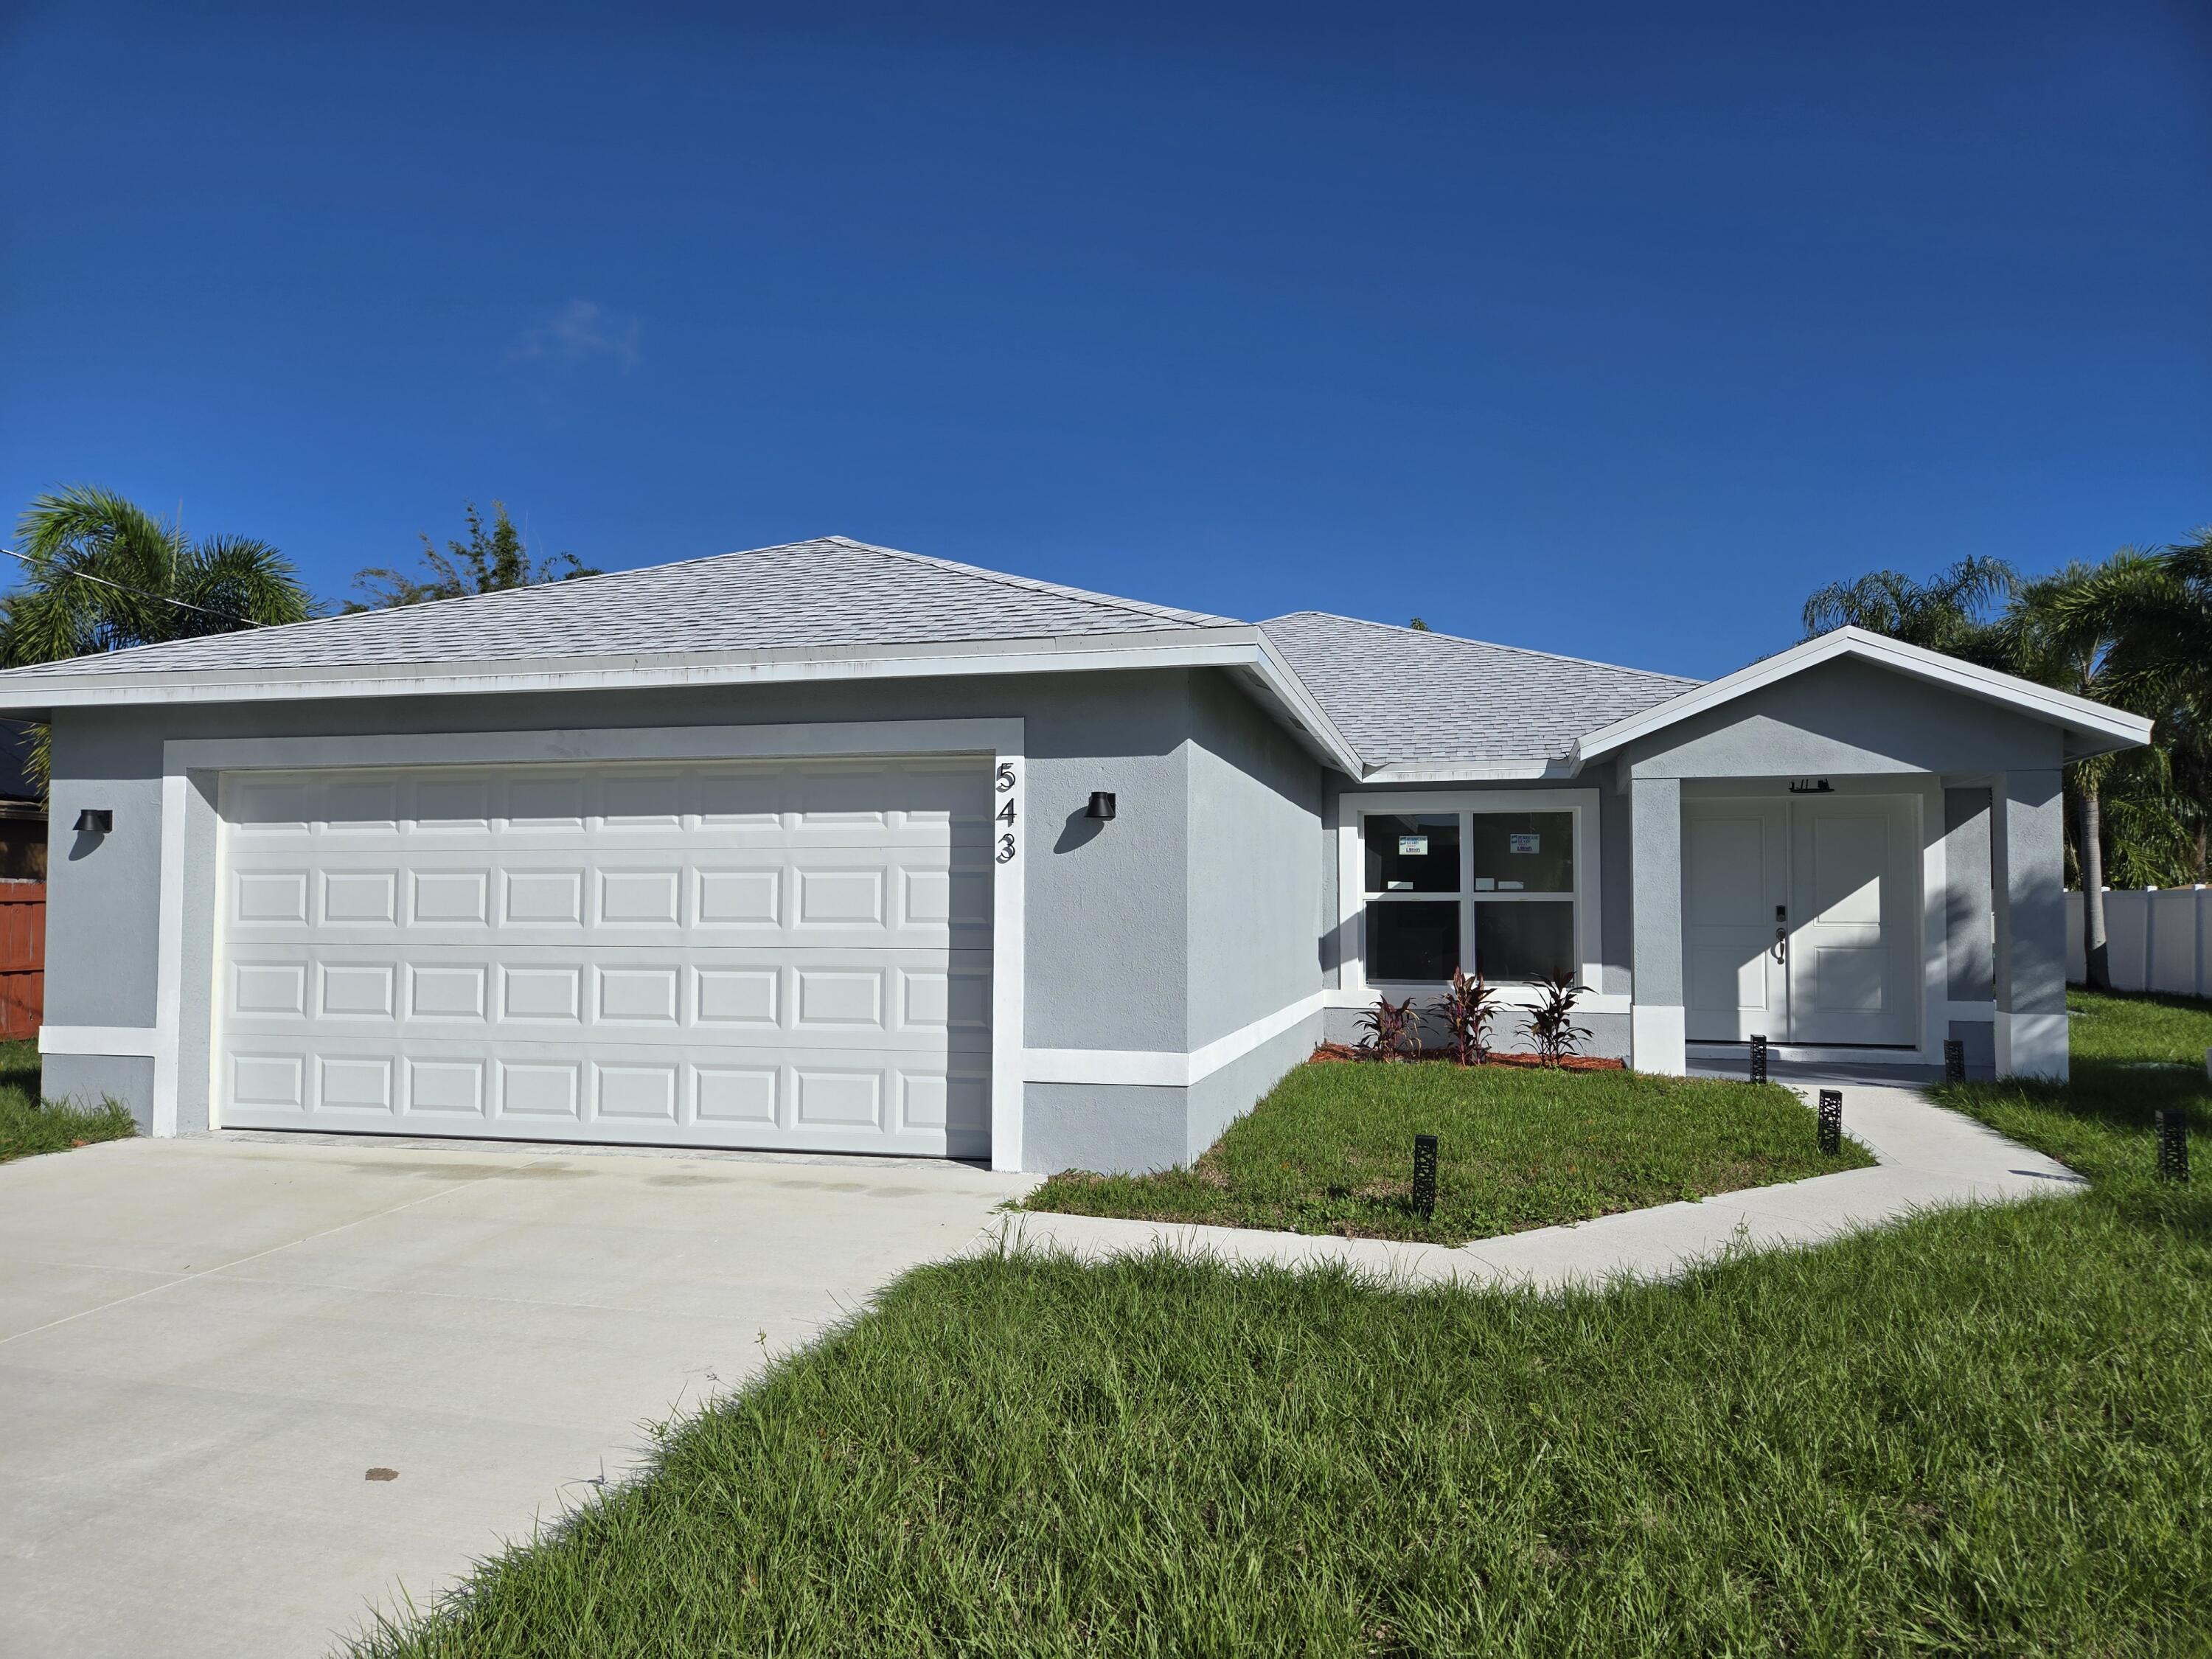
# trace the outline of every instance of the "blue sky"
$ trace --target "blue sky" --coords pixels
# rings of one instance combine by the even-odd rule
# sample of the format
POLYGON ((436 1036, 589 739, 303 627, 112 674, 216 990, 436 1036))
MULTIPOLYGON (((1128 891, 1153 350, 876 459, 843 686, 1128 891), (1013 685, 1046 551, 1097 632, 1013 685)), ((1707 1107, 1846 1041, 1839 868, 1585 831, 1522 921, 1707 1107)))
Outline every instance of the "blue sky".
POLYGON ((2212 521, 2212 15, 2198 3, 2073 5, 1207 7, 355 7, 9 6, 0 12, 0 180, 8 223, 0 310, 0 503, 81 480, 283 547, 323 594, 458 527, 463 499, 504 499, 538 545, 617 568, 830 532, 1247 618, 1316 607, 1692 674, 1717 674, 1790 641, 1808 588, 1881 564, 1924 572, 1971 551, 2042 568, 2212 521))

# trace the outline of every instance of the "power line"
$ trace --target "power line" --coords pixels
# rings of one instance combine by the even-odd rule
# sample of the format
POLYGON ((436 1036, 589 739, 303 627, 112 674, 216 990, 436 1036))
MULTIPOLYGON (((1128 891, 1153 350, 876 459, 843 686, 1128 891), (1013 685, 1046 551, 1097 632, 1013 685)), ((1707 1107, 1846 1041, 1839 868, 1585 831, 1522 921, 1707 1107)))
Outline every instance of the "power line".
POLYGON ((48 574, 65 574, 113 589, 142 599, 165 604, 252 629, 267 625, 252 619, 183 601, 173 597, 139 590, 81 569, 29 557, 12 549, 0 548, 0 553, 48 574))

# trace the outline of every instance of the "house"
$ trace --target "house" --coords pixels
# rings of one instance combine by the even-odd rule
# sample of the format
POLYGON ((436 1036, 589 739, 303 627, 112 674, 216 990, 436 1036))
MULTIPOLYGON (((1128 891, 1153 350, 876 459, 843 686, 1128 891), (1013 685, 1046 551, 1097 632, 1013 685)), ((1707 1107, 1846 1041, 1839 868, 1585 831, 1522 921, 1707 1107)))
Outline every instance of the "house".
POLYGON ((1576 974, 1595 1049, 1660 1073, 1763 1034, 1785 1053, 1925 1064, 1955 1035, 2000 1073, 2066 1073, 2061 766, 2147 738, 2138 718, 1859 631, 1828 634, 1711 684, 1306 612, 1253 626, 830 538, 562 584, 161 645, 0 674, 0 714, 52 721, 53 782, 46 1072, 50 1093, 123 1099, 157 1136, 223 1127, 986 1157, 998 1168, 1140 1170, 1191 1158, 1323 1036, 1343 1037, 1377 994, 1428 994, 1464 964, 1528 1003, 1543 974, 1576 974))

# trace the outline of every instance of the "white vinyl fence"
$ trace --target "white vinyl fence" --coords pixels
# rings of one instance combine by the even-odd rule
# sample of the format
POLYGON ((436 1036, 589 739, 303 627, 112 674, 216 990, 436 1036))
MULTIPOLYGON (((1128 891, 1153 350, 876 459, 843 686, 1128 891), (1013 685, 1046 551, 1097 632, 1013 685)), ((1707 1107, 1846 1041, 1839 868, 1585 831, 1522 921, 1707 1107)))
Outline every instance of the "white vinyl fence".
MULTIPOLYGON (((2104 895, 2112 984, 2118 990, 2158 992, 2212 998, 2212 889, 2200 886, 2166 890, 2106 890, 2104 895)), ((2086 981, 2083 893, 2068 892, 2069 980, 2078 984, 2086 981)))

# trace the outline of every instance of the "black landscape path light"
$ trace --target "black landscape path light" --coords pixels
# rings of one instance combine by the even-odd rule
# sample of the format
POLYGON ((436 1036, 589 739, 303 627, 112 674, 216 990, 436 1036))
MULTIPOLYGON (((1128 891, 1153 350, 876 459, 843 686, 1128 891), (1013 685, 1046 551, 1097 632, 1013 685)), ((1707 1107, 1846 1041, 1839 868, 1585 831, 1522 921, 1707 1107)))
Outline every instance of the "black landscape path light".
POLYGON ((1953 1084, 1963 1082, 1965 1078, 1964 1042, 1959 1039, 1947 1039, 1943 1045, 1944 1082, 1953 1084))
POLYGON ((1767 1036, 1763 1034, 1756 1034, 1750 1038, 1750 1068, 1749 1081, 1754 1084, 1765 1084, 1769 1078, 1769 1044, 1767 1036))
POLYGON ((1431 1134, 1419 1134, 1414 1140, 1412 1200, 1413 1209, 1425 1218, 1432 1218, 1436 1202, 1437 1158, 1437 1138, 1431 1134))
POLYGON ((1842 1096, 1839 1090, 1820 1090, 1818 1097, 1818 1143, 1820 1151, 1824 1154, 1832 1156, 1839 1153, 1841 1137, 1842 1096))
POLYGON ((2176 1109, 2160 1109, 2155 1113, 2157 1146, 2157 1173, 2164 1179, 2186 1183, 2190 1178, 2186 1112, 2176 1109))

